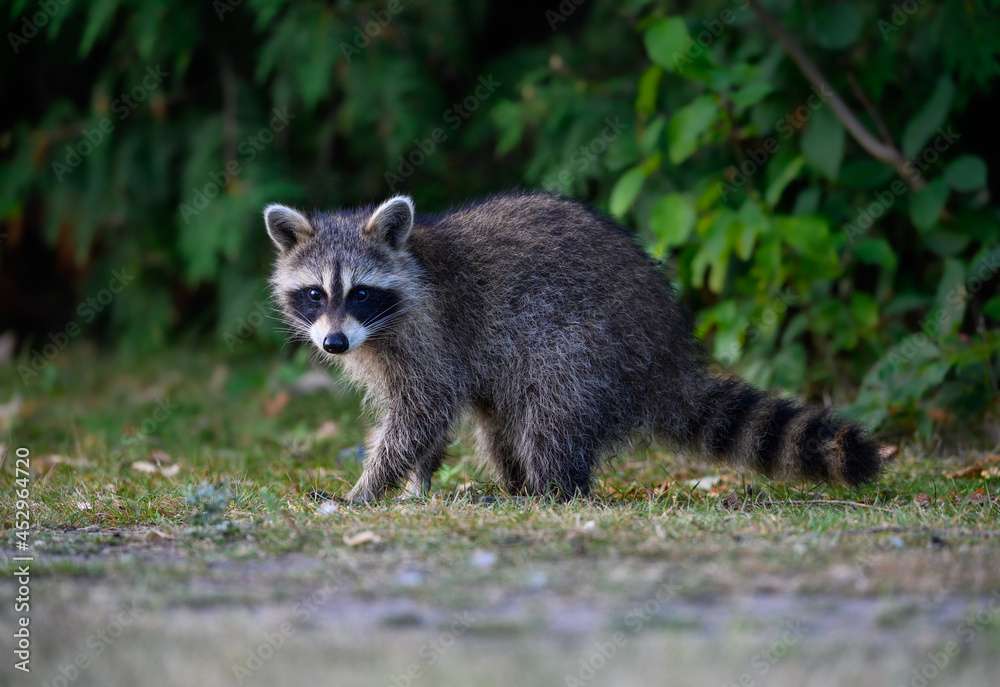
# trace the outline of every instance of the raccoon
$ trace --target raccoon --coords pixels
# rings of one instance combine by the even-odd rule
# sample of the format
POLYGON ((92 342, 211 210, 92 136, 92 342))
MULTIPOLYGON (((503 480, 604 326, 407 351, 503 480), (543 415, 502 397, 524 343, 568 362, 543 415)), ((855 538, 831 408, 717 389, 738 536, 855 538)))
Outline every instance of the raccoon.
POLYGON ((323 359, 339 361, 349 378, 362 386, 381 421, 372 435, 362 475, 346 497, 353 502, 371 502, 406 481, 409 494, 425 495, 442 460, 455 420, 470 409, 476 425, 478 448, 495 467, 508 492, 569 498, 588 494, 598 461, 639 435, 654 437, 679 450, 691 450, 778 478, 859 484, 877 477, 881 459, 878 445, 860 428, 825 409, 766 394, 736 377, 712 370, 662 269, 614 222, 578 202, 545 193, 513 192, 486 198, 440 214, 416 214, 411 198, 397 195, 374 207, 305 214, 284 205, 269 205, 264 212, 266 228, 278 251, 271 283, 275 299, 295 334, 314 345, 323 359))

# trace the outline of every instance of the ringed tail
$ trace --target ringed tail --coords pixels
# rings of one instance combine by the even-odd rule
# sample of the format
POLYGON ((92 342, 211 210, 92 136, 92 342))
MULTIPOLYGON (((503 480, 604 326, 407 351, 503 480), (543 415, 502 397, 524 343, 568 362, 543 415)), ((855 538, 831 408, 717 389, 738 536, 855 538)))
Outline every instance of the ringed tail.
POLYGON ((743 465, 768 476, 787 479, 857 485, 874 480, 880 472, 883 456, 877 443, 861 426, 838 416, 825 408, 806 405, 794 400, 773 396, 736 377, 708 376, 703 382, 701 391, 689 409, 685 428, 681 428, 684 443, 713 458, 737 465, 743 465))

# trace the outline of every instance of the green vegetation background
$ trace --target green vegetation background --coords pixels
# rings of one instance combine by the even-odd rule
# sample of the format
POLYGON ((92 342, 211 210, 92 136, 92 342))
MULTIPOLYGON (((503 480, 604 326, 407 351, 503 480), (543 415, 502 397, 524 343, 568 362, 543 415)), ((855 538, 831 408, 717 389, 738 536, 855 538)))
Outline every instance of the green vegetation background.
POLYGON ((518 186, 546 189, 585 200, 620 218, 655 257, 670 261, 673 277, 715 359, 764 386, 853 402, 849 410, 873 426, 932 434, 942 428, 964 428, 996 411, 1000 251, 995 145, 996 83, 1000 68, 1000 3, 993 0, 875 2, 782 0, 763 3, 807 54, 872 137, 912 162, 911 173, 876 159, 858 143, 745 0, 697 3, 599 0, 532 3, 469 1, 288 2, 279 0, 49 2, 6 2, 7 46, 0 57, 7 94, 0 132, 0 313, 18 335, 20 380, 45 380, 51 359, 79 339, 95 339, 108 349, 149 352, 191 341, 232 351, 280 349, 281 339, 264 290, 271 250, 259 216, 264 203, 280 201, 309 208, 376 202, 396 190, 414 195, 419 209, 438 210, 476 195, 518 186))

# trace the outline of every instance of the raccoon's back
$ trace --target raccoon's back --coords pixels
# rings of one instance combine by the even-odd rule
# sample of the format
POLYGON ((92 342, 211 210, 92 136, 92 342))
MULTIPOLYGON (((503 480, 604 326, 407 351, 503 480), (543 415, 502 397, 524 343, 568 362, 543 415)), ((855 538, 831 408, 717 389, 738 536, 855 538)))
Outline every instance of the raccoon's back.
POLYGON ((661 269, 634 242, 620 226, 579 203, 543 193, 507 193, 475 202, 419 223, 410 246, 440 294, 449 329, 471 345, 486 349, 505 349, 510 356, 574 355, 592 366, 599 363, 609 373, 658 363, 670 349, 674 360, 681 363, 695 355, 688 324, 661 269))

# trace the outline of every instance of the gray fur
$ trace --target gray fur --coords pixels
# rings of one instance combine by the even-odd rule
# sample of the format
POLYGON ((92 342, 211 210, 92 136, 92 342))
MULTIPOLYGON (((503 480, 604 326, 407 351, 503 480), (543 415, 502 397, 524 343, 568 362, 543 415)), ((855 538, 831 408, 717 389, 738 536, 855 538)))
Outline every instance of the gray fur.
POLYGON ((337 358, 351 379, 362 385, 381 420, 372 437, 363 475, 348 496, 355 501, 370 501, 408 480, 411 493, 425 494, 459 415, 472 409, 479 445, 509 491, 570 496, 588 493, 597 462, 637 433, 653 435, 675 447, 698 450, 778 476, 856 483, 872 478, 879 469, 876 445, 858 428, 819 410, 776 400, 738 380, 712 374, 661 269, 615 223, 574 201, 539 193, 507 193, 465 205, 442 214, 412 217, 412 201, 404 197, 385 202, 377 218, 373 207, 308 215, 310 231, 297 232, 298 241, 280 248, 272 283, 275 297, 296 332, 342 329, 353 334, 351 350, 337 358), (358 284, 382 287, 400 299, 386 317, 364 327, 347 313, 343 295, 358 284), (344 294, 330 294, 320 325, 301 320, 292 307, 293 292, 310 280, 343 289, 344 294), (343 272, 343 285, 330 275, 343 272))

